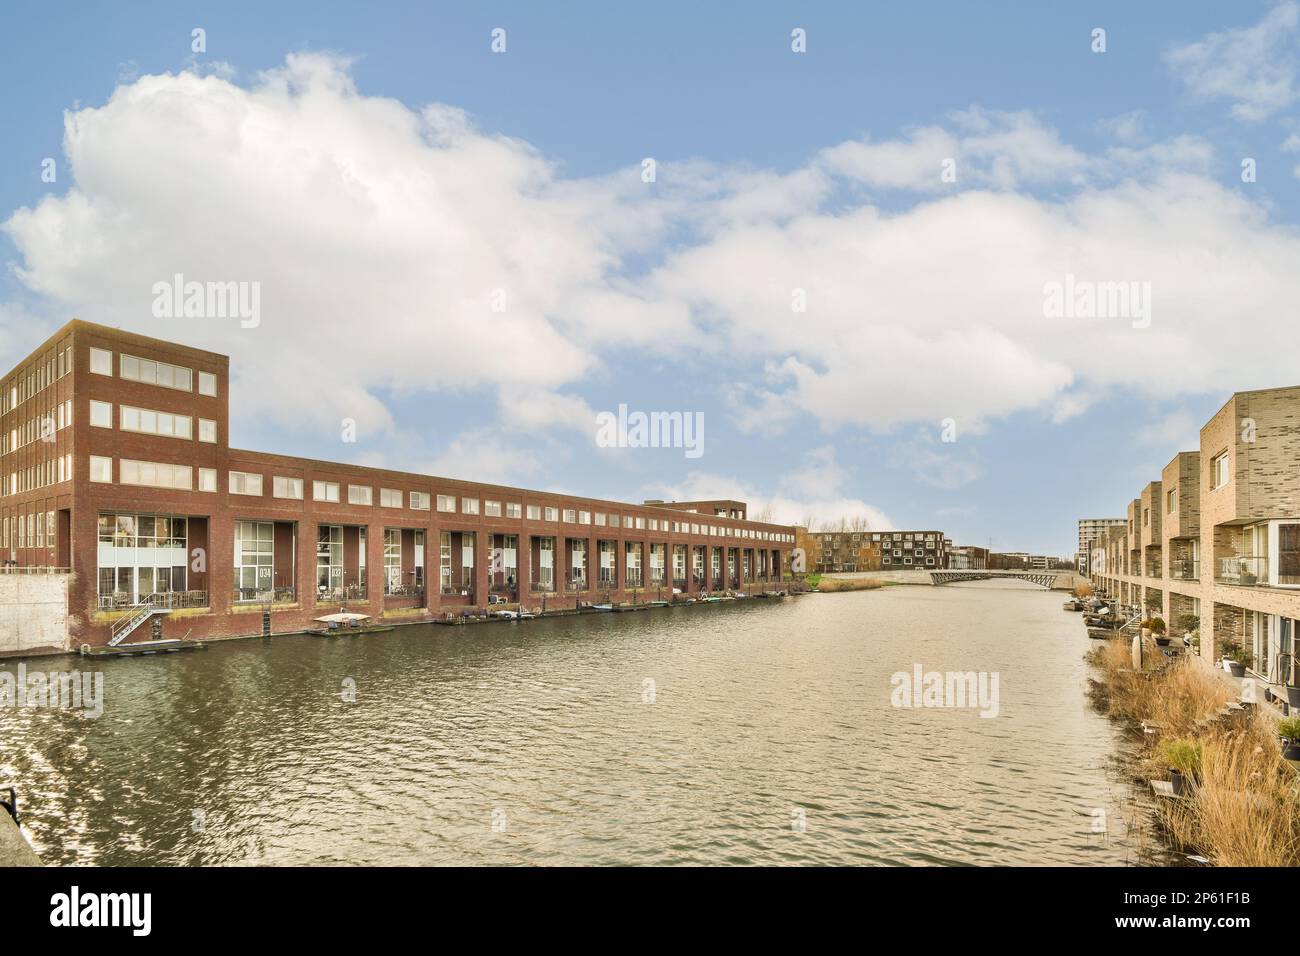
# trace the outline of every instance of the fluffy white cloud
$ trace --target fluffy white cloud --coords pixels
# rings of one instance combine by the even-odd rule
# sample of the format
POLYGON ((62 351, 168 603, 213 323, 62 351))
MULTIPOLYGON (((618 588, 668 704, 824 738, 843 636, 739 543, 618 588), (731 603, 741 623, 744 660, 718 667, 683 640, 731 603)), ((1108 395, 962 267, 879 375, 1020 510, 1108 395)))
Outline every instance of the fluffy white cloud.
POLYGON ((1275 5, 1256 25, 1214 32, 1197 41, 1171 49, 1166 55, 1166 63, 1196 97, 1207 99, 1233 100, 1232 113, 1238 119, 1249 122, 1260 121, 1294 103, 1300 96, 1297 80, 1300 59, 1297 55, 1297 33, 1300 26, 1300 5, 1290 0, 1275 5))
POLYGON ((55 310, 231 353, 243 415, 273 415, 331 432, 350 417, 366 432, 400 433, 385 396, 457 391, 487 394, 505 429, 590 431, 595 418, 583 388, 615 358, 651 356, 669 374, 719 377, 735 424, 768 435, 807 417, 825 428, 891 429, 955 417, 967 434, 996 418, 1031 409, 1063 422, 1115 388, 1166 398, 1294 377, 1288 348, 1253 349, 1249 364, 1225 340, 1295 343, 1290 311, 1300 295, 1300 239, 1248 196, 1209 179, 1210 148, 1194 136, 1083 153, 1031 114, 969 109, 899 139, 832 145, 792 171, 661 160, 656 184, 643 183, 637 166, 592 179, 566 179, 527 143, 478 130, 462 111, 439 103, 419 109, 356 91, 345 60, 304 53, 244 87, 223 76, 146 76, 119 87, 105 105, 68 114, 64 141, 75 183, 66 193, 14 213, 4 226, 21 253, 16 275, 55 310), (262 324, 242 330, 236 320, 154 319, 152 285, 177 273, 196 280, 256 280, 262 284, 262 324), (1044 285, 1066 279, 1150 283, 1150 327, 1123 318, 1046 318, 1044 285), (868 195, 875 189, 910 190, 919 201, 882 208, 868 195), (958 183, 940 185, 938 161, 957 158, 958 183))
POLYGON ((816 527, 861 520, 871 529, 886 530, 894 527, 890 518, 880 510, 848 492, 844 486, 851 480, 851 472, 839 464, 833 447, 823 447, 813 451, 777 480, 775 491, 756 486, 751 482, 735 476, 704 472, 693 472, 680 482, 650 484, 645 489, 645 497, 684 501, 719 499, 743 500, 748 503, 748 515, 752 519, 816 527))

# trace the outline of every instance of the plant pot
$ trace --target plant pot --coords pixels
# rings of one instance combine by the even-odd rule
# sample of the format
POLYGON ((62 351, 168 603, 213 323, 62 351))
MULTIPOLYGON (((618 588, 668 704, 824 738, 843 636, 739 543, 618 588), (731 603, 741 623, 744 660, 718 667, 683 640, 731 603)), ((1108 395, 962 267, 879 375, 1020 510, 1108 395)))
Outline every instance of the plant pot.
POLYGON ((1155 636, 1155 643, 1159 646, 1168 646, 1172 640, 1168 636, 1162 635, 1155 636))
POLYGON ((1244 663, 1230 660, 1226 662, 1229 671, 1233 677, 1238 678, 1244 677, 1246 669, 1244 663))
POLYGON ((1283 758, 1289 760, 1300 760, 1300 741, 1282 737, 1280 739, 1283 758))
POLYGON ((1188 780, 1180 771, 1170 769, 1170 781, 1172 788, 1173 795, 1179 797, 1183 796, 1189 787, 1188 780))

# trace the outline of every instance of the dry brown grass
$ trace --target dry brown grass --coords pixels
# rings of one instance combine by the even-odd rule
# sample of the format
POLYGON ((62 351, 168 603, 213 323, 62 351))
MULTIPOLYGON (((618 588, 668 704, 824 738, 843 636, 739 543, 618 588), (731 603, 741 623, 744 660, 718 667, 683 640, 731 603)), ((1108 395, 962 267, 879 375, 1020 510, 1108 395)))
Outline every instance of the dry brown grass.
POLYGON ((1163 779, 1167 770, 1159 756, 1159 740, 1185 736, 1201 741, 1203 756, 1200 780, 1189 799, 1161 802, 1158 809, 1169 839, 1181 849, 1202 854, 1218 866, 1300 866, 1300 778, 1282 761, 1273 718, 1263 713, 1221 717, 1227 702, 1236 699, 1236 685, 1197 661, 1185 658, 1158 670, 1132 671, 1128 639, 1113 639, 1090 654, 1090 661, 1100 670, 1102 680, 1094 686, 1094 696, 1114 717, 1160 725, 1153 747, 1134 759, 1133 769, 1143 777, 1163 779))
POLYGON ((818 584, 818 590, 822 592, 840 592, 879 589, 883 583, 874 579, 839 579, 822 577, 818 584))

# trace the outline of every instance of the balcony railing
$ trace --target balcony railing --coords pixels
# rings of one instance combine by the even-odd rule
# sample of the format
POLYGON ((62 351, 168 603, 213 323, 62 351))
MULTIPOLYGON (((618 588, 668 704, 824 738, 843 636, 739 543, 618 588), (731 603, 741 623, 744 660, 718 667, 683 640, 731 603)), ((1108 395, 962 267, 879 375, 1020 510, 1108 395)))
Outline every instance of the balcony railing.
POLYGON ((539 581, 534 581, 530 583, 530 593, 553 593, 555 589, 553 582, 539 581))
POLYGON ((1219 559, 1216 577, 1217 582, 1241 586, 1268 586, 1268 558, 1257 556, 1235 556, 1219 559))
POLYGON ((384 593, 386 597, 403 598, 416 598, 423 599, 425 592, 425 588, 421 585, 386 585, 384 593))
POLYGON ((573 593, 584 591, 588 589, 588 584, 585 576, 578 575, 570 577, 566 582, 565 587, 566 592, 573 593))
POLYGON ((317 603, 341 603, 352 600, 363 600, 367 598, 368 592, 367 584, 362 583, 333 588, 323 587, 318 587, 316 597, 317 603))
POLYGON ((632 588, 642 587, 643 583, 642 573, 638 571, 629 570, 626 575, 625 587, 632 588))
POLYGON ((1174 559, 1170 565, 1170 577, 1177 580, 1200 580, 1199 560, 1189 559, 1174 559))
POLYGON ((384 592, 385 596, 402 597, 423 597, 424 593, 424 585, 390 583, 386 582, 384 592))
POLYGON ((440 593, 444 596, 462 596, 472 598, 474 589, 472 585, 466 584, 456 584, 445 584, 441 586, 440 593))
MULTIPOLYGON (((153 606, 173 609, 207 607, 209 603, 208 592, 204 590, 192 590, 188 591, 160 592, 148 597, 153 606)), ((131 594, 124 592, 114 592, 110 594, 99 594, 97 598, 98 609, 107 611, 124 609, 132 606, 136 603, 131 594)))
POLYGON ((243 604, 288 604, 296 601, 296 590, 292 587, 285 588, 262 589, 254 588, 238 588, 232 589, 232 603, 243 604))

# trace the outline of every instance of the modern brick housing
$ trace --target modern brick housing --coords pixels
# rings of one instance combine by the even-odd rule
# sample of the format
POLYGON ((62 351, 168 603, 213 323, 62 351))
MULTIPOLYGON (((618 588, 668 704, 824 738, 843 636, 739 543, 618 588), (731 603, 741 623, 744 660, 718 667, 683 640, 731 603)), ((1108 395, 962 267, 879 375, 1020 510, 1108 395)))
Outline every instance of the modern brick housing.
POLYGON ((296 631, 342 606, 385 620, 435 619, 499 601, 554 608, 720 590, 759 590, 787 575, 794 528, 746 519, 744 502, 628 504, 229 448, 229 359, 222 355, 73 320, 0 381, 3 453, 0 457, 0 553, 9 567, 71 569, 70 624, 73 643, 104 644, 145 602, 166 607, 166 637, 262 634, 266 612, 273 632, 296 631))
POLYGON ((798 545, 806 551, 808 571, 820 573, 918 569, 929 570, 946 569, 952 542, 939 531, 899 531, 877 532, 860 530, 822 531, 811 532, 800 528, 798 545))
POLYGON ((1198 619, 1202 656, 1216 660, 1234 646, 1246 648, 1254 659, 1250 671, 1258 678, 1275 685, 1297 682, 1295 633, 1300 615, 1300 386, 1236 393, 1200 431, 1200 449, 1178 453, 1129 506, 1126 526, 1108 529, 1093 545, 1090 558, 1092 580, 1118 599, 1162 615, 1174 634, 1182 634, 1192 615, 1198 619))

